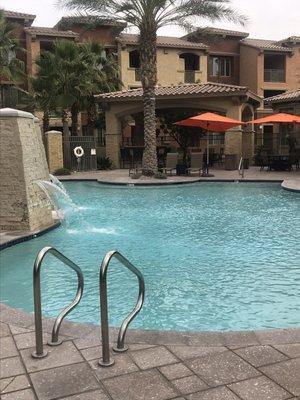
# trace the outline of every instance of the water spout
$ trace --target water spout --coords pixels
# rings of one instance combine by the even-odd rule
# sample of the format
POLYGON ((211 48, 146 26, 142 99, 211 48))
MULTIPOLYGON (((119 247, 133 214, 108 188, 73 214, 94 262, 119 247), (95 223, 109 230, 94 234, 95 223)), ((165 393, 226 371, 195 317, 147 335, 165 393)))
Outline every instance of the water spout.
POLYGON ((54 181, 40 180, 35 182, 44 192, 48 198, 52 205, 54 209, 56 214, 63 224, 67 227, 71 226, 79 220, 82 227, 89 230, 92 228, 85 220, 80 209, 74 202, 68 193, 66 189, 62 183, 56 178, 51 175, 48 176, 54 181))
POLYGON ((61 181, 53 175, 49 173, 50 181, 60 188, 66 193, 67 193, 67 191, 65 187, 61 181))

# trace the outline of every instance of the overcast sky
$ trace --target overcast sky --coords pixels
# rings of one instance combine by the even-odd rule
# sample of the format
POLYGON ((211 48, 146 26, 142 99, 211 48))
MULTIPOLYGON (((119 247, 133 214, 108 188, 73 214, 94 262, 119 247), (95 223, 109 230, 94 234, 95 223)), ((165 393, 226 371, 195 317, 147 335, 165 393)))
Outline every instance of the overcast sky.
MULTIPOLYGON (((232 0, 232 5, 241 12, 249 17, 249 21, 245 27, 226 22, 219 22, 214 24, 215 27, 222 27, 228 29, 242 30, 250 33, 250 36, 256 38, 262 38, 278 40, 295 35, 300 36, 300 0, 232 0)), ((0 0, 0 7, 5 9, 33 14, 37 16, 33 25, 38 26, 52 26, 59 20, 61 16, 70 15, 69 11, 60 9, 55 5, 57 0, 0 0)), ((159 34, 173 36, 182 35, 184 32, 177 27, 168 27, 160 30, 159 34)), ((211 26, 210 22, 204 20, 196 22, 198 26, 211 26)))

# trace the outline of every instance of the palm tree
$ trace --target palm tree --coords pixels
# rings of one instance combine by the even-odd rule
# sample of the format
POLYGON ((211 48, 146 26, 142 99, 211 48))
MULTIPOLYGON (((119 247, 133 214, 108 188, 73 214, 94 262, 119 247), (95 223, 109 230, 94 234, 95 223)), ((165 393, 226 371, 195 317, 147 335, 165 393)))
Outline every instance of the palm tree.
POLYGON ((242 23, 245 21, 245 17, 241 16, 229 6, 231 0, 58 0, 58 3, 69 9, 88 12, 96 13, 102 17, 111 18, 127 22, 129 26, 133 26, 138 28, 140 36, 139 44, 141 67, 141 79, 143 90, 144 122, 144 132, 145 148, 143 156, 143 172, 146 176, 156 174, 157 168, 156 139, 155 98, 155 88, 157 80, 156 43, 158 29, 169 25, 179 25, 186 28, 191 28, 191 23, 194 18, 204 18, 213 21, 224 19, 242 23))
POLYGON ((33 91, 33 100, 34 108, 43 111, 43 131, 45 134, 49 129, 49 125, 50 113, 56 109, 56 98, 58 94, 58 90, 56 80, 57 68, 55 57, 53 53, 49 52, 44 52, 36 59, 36 64, 38 68, 37 73, 31 80, 31 83, 33 91))
POLYGON ((54 42, 53 52, 44 51, 37 60, 38 71, 36 75, 32 80, 33 95, 35 107, 42 110, 44 114, 43 119, 43 127, 45 133, 49 128, 49 120, 50 112, 60 110, 62 117, 64 145, 64 158, 65 166, 69 167, 70 157, 68 115, 71 111, 71 131, 73 135, 77 135, 78 131, 78 116, 80 111, 88 110, 88 115, 95 120, 94 110, 95 106, 94 94, 106 91, 115 90, 120 85, 117 64, 106 57, 103 47, 99 44, 87 43, 79 44, 75 42, 66 40, 59 40, 54 42))
POLYGON ((0 81, 2 81, 0 87, 1 91, 0 92, 0 104, 5 104, 5 95, 6 89, 10 94, 10 103, 15 103, 11 98, 11 97, 15 98, 17 104, 20 100, 20 93, 24 97, 28 94, 24 89, 19 87, 25 82, 25 63, 16 57, 17 53, 26 52, 23 48, 19 46, 15 33, 15 24, 9 23, 5 17, 4 10, 0 9, 0 81))
POLYGON ((0 77, 5 80, 11 82, 15 84, 19 84, 24 81, 25 73, 25 66, 24 62, 17 58, 16 55, 17 52, 24 52, 25 50, 19 46, 18 41, 15 34, 15 24, 11 23, 6 20, 4 10, 0 9, 0 77))
POLYGON ((82 100, 82 106, 83 110, 87 111, 87 126, 90 133, 93 131, 97 117, 96 106, 94 95, 99 93, 103 93, 118 90, 122 84, 119 77, 119 66, 113 56, 107 56, 104 48, 101 44, 92 42, 86 42, 81 45, 81 50, 89 67, 87 73, 87 78, 91 83, 90 91, 86 91, 85 95, 82 100))

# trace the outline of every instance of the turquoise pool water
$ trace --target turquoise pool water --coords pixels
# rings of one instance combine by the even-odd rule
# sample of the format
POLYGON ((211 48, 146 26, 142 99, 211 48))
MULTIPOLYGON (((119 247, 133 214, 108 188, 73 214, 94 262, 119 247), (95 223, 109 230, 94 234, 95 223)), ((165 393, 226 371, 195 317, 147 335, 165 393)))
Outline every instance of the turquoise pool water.
MULTIPOLYGON (((9 305, 33 312, 32 279, 32 266, 37 253, 43 246, 54 246, 81 266, 85 277, 85 292, 82 302, 69 318, 77 321, 99 323, 98 271, 101 260, 105 253, 112 249, 118 249, 143 272, 146 284, 146 298, 144 307, 132 326, 146 329, 172 330, 244 330, 300 326, 300 195, 282 190, 278 184, 201 183, 184 186, 136 188, 105 186, 89 182, 65 183, 65 185, 74 202, 80 207, 80 213, 66 210, 67 224, 40 237, 1 251, 1 299, 9 305)), ((76 277, 50 255, 45 263, 42 273, 43 308, 46 315, 55 316, 72 298, 76 290, 76 277)), ((117 326, 135 303, 137 292, 137 280, 114 260, 109 273, 110 325, 117 326)))

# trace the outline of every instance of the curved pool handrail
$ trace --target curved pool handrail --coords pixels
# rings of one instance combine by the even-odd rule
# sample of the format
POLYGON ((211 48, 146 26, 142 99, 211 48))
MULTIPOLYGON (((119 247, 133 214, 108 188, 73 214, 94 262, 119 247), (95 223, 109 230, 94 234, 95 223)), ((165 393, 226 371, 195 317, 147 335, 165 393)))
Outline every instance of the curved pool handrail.
POLYGON ((114 250, 108 252, 103 259, 100 269, 99 278, 100 302, 101 336, 102 334, 102 357, 99 361, 99 365, 106 367, 114 364, 114 360, 110 359, 109 344, 108 308, 107 301, 107 272, 111 259, 115 258, 129 270, 137 276, 139 285, 139 292, 138 299, 135 306, 125 319, 123 321, 120 327, 118 335, 117 345, 113 350, 117 352, 123 352, 128 349, 124 346, 126 332, 129 325, 142 308, 145 296, 145 285, 143 276, 141 272, 127 259, 118 251, 114 250))
POLYGON ((47 253, 51 254, 75 271, 78 279, 78 283, 76 295, 70 305, 64 308, 56 318, 53 327, 51 341, 47 344, 54 346, 61 344, 63 342, 58 340, 60 327, 63 320, 77 305, 80 301, 82 297, 84 285, 84 280, 82 272, 79 266, 65 256, 53 247, 44 247, 38 254, 34 262, 33 275, 34 304, 35 326, 36 351, 32 353, 32 357, 37 358, 42 358, 46 356, 47 352, 43 348, 42 316, 41 297, 40 272, 43 260, 47 253))

